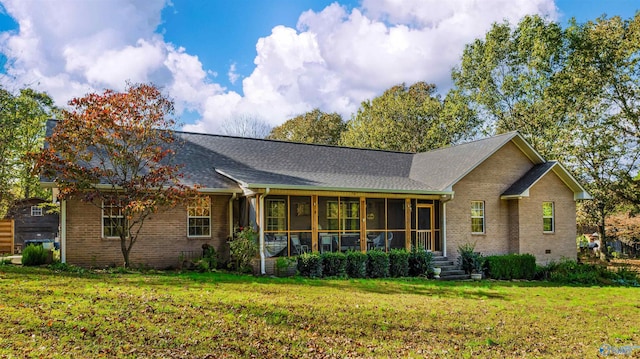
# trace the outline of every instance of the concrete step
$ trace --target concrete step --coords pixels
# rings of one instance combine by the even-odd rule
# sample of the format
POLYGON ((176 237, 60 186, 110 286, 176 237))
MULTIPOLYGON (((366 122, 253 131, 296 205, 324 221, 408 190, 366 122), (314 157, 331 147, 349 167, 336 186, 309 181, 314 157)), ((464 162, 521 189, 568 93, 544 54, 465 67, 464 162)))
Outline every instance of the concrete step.
POLYGON ((458 270, 460 269, 458 267, 454 265, 450 265, 442 266, 435 265, 434 267, 442 268, 441 269, 442 273, 447 272, 458 270))
POLYGON ((451 270, 444 272, 440 272, 440 277, 447 277, 455 275, 461 275, 466 274, 463 270, 457 269, 453 269, 455 270, 451 270))
POLYGON ((440 277, 441 280, 465 280, 470 279, 470 275, 465 274, 463 270, 459 269, 458 265, 446 257, 442 256, 433 256, 433 266, 441 268, 441 272, 440 277))

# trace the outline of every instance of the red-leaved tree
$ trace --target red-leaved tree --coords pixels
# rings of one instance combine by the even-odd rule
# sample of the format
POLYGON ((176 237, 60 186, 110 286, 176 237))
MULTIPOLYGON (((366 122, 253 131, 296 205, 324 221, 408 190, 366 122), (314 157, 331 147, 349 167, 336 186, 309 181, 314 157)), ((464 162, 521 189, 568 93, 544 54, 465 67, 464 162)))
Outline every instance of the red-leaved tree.
POLYGON ((128 84, 125 92, 116 92, 108 89, 101 94, 94 93, 69 101, 70 109, 63 112, 63 119, 58 122, 44 149, 37 157, 37 167, 43 176, 54 179, 60 192, 61 199, 76 198, 97 206, 103 211, 103 237, 119 237, 125 267, 131 266, 129 255, 140 234, 143 224, 150 214, 182 204, 194 196, 195 190, 179 183, 182 176, 180 166, 173 163, 176 144, 173 129, 175 125, 173 104, 156 86, 145 84, 128 84))

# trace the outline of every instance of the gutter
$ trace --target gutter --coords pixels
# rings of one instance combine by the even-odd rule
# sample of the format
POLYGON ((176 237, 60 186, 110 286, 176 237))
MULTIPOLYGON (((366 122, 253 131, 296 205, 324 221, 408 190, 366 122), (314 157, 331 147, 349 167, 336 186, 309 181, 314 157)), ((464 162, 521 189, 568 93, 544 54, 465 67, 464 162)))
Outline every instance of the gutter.
POLYGON ((434 190, 413 190, 391 189, 364 188, 332 187, 315 186, 299 185, 288 185, 270 184, 248 183, 242 187, 253 188, 261 188, 282 189, 297 190, 320 191, 345 192, 374 193, 412 194, 429 195, 449 195, 453 196, 453 190, 446 190, 442 191, 434 190))
POLYGON ((234 192, 230 198, 229 201, 228 215, 229 219, 229 238, 233 238, 234 231, 233 220, 233 202, 237 197, 237 193, 234 192))
POLYGON ((441 233, 442 243, 442 248, 443 256, 447 258, 447 218, 446 203, 454 199, 454 194, 452 191, 451 195, 446 195, 448 196, 443 195, 441 196, 442 210, 441 218, 442 222, 442 229, 441 233))
MULTIPOLYGON (((206 194, 211 193, 242 193, 242 190, 238 188, 198 188, 197 192, 206 194)), ((111 189, 116 190, 123 188, 119 186, 115 186, 108 184, 97 184, 92 186, 96 189, 103 190, 107 190, 111 189)), ((55 188, 59 186, 54 182, 41 182, 40 184, 42 188, 55 188)))
POLYGON ((66 200, 61 200, 60 209, 60 244, 61 250, 60 255, 60 259, 62 263, 66 263, 66 216, 66 200))

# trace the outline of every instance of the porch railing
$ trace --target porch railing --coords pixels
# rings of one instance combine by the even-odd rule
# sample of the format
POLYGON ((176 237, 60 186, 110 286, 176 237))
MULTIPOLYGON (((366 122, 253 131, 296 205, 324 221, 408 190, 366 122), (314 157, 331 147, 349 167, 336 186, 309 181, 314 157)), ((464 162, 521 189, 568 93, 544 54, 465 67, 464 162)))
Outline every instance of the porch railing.
POLYGON ((435 243, 434 245, 433 240, 432 231, 419 230, 417 231, 416 232, 416 246, 419 248, 424 248, 422 249, 433 251, 435 247, 435 243))

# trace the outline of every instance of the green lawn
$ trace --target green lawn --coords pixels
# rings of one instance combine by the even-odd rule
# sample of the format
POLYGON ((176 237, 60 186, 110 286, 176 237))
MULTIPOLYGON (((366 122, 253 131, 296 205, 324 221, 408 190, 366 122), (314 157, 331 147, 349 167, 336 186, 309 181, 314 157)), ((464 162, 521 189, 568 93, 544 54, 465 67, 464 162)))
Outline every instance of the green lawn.
MULTIPOLYGON (((227 274, 87 274, 54 273, 46 269, 34 269, 0 266, 0 357, 211 357, 338 357, 596 357, 603 343, 615 347, 640 344, 640 289, 611 287, 566 287, 538 282, 439 282, 431 280, 324 280, 265 278, 227 274)), ((640 357, 640 348, 632 356, 640 357)))

